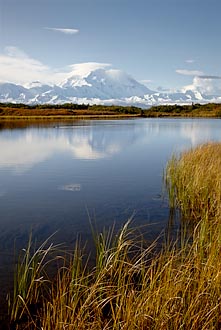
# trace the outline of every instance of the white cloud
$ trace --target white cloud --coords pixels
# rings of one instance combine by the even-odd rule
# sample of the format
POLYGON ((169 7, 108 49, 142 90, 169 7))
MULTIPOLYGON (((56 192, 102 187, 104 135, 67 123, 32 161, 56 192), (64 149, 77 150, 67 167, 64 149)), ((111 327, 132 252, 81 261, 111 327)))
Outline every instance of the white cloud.
POLYGON ((146 85, 147 85, 153 82, 154 81, 147 79, 143 79, 145 80, 140 80, 140 83, 146 85))
POLYGON ((5 49, 5 54, 11 57, 21 58, 25 59, 24 58, 28 59, 28 55, 22 50, 16 47, 12 46, 6 46, 5 49))
POLYGON ((105 63, 89 62, 85 62, 87 63, 81 63, 70 65, 69 64, 70 71, 69 75, 75 75, 84 76, 88 74, 90 72, 97 69, 103 69, 111 66, 111 64, 105 63))
POLYGON ((186 90, 197 91, 203 94, 210 95, 217 95, 221 93, 221 76, 215 75, 205 75, 202 71, 194 70, 179 69, 175 71, 179 74, 180 74, 188 76, 193 76, 193 79, 192 84, 185 86, 181 89, 182 93, 188 91, 186 90))
POLYGON ((5 53, 0 55, 0 81, 6 82, 5 81, 17 83, 23 83, 28 82, 34 80, 39 80, 44 82, 51 75, 51 71, 49 67, 43 64, 39 61, 31 58, 28 55, 18 48, 11 46, 5 48, 5 53))
POLYGON ((182 75, 191 76, 198 76, 203 75, 203 72, 202 71, 194 70, 181 69, 177 69, 176 72, 177 73, 182 75))
POLYGON ((45 27, 45 29, 57 32, 59 32, 69 35, 71 35, 79 33, 79 30, 78 29, 68 28, 53 28, 45 27))
POLYGON ((42 83, 52 84, 56 84, 73 75, 80 75, 80 76, 88 74, 92 70, 101 68, 110 67, 112 64, 91 62, 70 65, 65 68, 57 69, 53 69, 37 60, 30 57, 23 51, 16 47, 12 46, 9 46, 4 49, 4 53, 0 55, 0 82, 9 82, 24 85, 26 85, 34 81, 39 81, 42 83))
POLYGON ((207 78, 210 76, 202 76, 205 78, 202 78, 199 76, 195 77, 194 76, 192 84, 188 85, 183 87, 182 91, 192 90, 193 91, 198 91, 201 93, 209 95, 216 95, 221 93, 221 79, 207 78))
POLYGON ((193 59, 188 59, 184 61, 186 62, 185 63, 191 64, 195 63, 195 60, 193 59))

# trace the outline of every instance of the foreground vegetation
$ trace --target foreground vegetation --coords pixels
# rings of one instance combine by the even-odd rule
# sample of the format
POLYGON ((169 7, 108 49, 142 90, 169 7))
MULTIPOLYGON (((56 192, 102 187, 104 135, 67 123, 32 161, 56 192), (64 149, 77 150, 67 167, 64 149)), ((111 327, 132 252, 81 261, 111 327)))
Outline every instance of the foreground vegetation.
POLYGON ((169 161, 165 178, 166 178, 167 188, 169 193, 170 203, 171 207, 178 207, 182 210, 182 215, 187 219, 195 221, 208 218, 211 222, 213 220, 221 219, 221 143, 207 143, 189 151, 184 152, 179 156, 173 156, 171 160, 169 161))
POLYGON ((169 192, 171 207, 179 207, 183 216, 180 237, 175 241, 169 240, 160 250, 156 249, 157 241, 148 246, 140 236, 134 230, 130 229, 130 221, 117 234, 112 230, 94 235, 96 247, 96 261, 94 266, 90 265, 90 257, 86 257, 80 243, 77 242, 71 258, 55 257, 62 263, 58 268, 56 277, 52 282, 47 275, 47 269, 49 262, 49 255, 59 251, 47 241, 39 249, 32 251, 31 240, 23 257, 18 264, 14 287, 14 294, 10 299, 9 309, 10 313, 11 329, 42 329, 46 330, 77 329, 89 329, 93 330, 106 329, 122 329, 133 330, 137 329, 170 330, 184 329, 192 330, 221 329, 221 241, 220 208, 221 184, 220 175, 221 153, 221 144, 207 144, 183 153, 179 156, 171 159, 165 172, 165 179, 169 192), (189 222, 193 223, 191 234, 187 233, 189 222))
POLYGON ((75 119, 88 117, 93 118, 130 117, 208 117, 221 117, 221 104, 216 104, 212 103, 203 105, 199 104, 185 105, 168 105, 154 106, 148 109, 144 109, 133 106, 106 106, 102 105, 76 104, 69 103, 58 105, 51 105, 47 104, 41 105, 30 105, 6 103, 0 103, 0 120, 21 119, 31 120, 40 119, 54 120, 57 119, 75 119))

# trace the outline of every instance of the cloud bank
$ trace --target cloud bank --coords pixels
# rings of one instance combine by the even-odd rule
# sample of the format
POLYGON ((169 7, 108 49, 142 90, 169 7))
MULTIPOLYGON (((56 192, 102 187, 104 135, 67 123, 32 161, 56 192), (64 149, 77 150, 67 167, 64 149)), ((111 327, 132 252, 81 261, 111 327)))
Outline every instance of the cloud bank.
POLYGON ((53 69, 37 60, 32 58, 27 54, 23 51, 16 47, 9 46, 4 49, 4 53, 0 55, 0 82, 6 82, 18 84, 25 85, 29 84, 34 81, 39 81, 43 83, 51 85, 60 83, 60 82, 73 75, 77 75, 81 76, 86 74, 93 70, 101 68, 110 67, 112 64, 104 63, 89 62, 85 63, 73 64, 61 69, 53 69))
POLYGON ((193 76, 193 79, 192 84, 184 86, 181 90, 182 92, 186 92, 187 90, 196 91, 206 95, 220 95, 221 91, 221 76, 215 75, 205 75, 202 71, 194 70, 178 69, 177 68, 176 73, 187 76, 193 76))
POLYGON ((193 80, 192 84, 188 85, 183 87, 182 91, 184 92, 188 90, 197 91, 198 91, 203 94, 208 95, 220 95, 221 93, 221 78, 207 78, 211 76, 207 76, 199 77, 201 76, 197 76, 193 78, 193 80))
POLYGON ((7 82, 19 83, 23 83, 28 82, 34 80, 38 80, 45 81, 50 76, 51 72, 50 68, 39 61, 31 58, 24 52, 18 48, 11 46, 5 48, 4 54, 0 54, 0 81, 7 82))

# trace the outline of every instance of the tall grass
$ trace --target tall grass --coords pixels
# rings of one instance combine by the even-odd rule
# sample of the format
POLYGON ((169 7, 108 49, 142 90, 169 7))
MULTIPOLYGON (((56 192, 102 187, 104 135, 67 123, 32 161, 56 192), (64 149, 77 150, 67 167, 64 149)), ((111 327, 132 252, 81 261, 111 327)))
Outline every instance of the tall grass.
POLYGON ((166 182, 171 206, 178 207, 180 208, 184 217, 197 221, 203 218, 216 219, 220 217, 221 213, 221 143, 207 143, 189 151, 184 152, 179 156, 173 156, 169 162, 166 171, 166 182))
POLYGON ((47 283, 48 279, 46 268, 49 262, 49 251, 52 257, 54 251, 58 252, 58 246, 53 246, 53 244, 49 244, 50 237, 37 248, 35 246, 32 241, 32 233, 29 238, 28 244, 26 249, 23 249, 22 253, 19 257, 16 267, 14 278, 13 294, 12 296, 8 295, 8 306, 10 313, 10 319, 12 324, 16 323, 21 324, 27 320, 27 315, 32 317, 33 312, 40 303, 42 294, 46 292, 45 288, 48 287, 44 284, 47 283))
MULTIPOLYGON (((187 185, 182 175, 194 184, 194 189, 189 187, 187 191, 195 191, 195 181, 191 179, 194 165, 198 160, 201 165, 205 150, 209 158, 219 162, 218 157, 220 151, 217 145, 209 144, 183 154, 178 158, 173 158, 167 167, 166 178, 170 193, 172 206, 177 205, 181 207, 185 204, 184 200, 187 196, 191 205, 190 216, 196 215, 193 211, 196 206, 198 220, 193 229, 191 239, 180 242, 168 243, 160 252, 155 249, 157 242, 146 246, 144 240, 137 236, 135 231, 130 228, 129 220, 117 234, 112 230, 95 234, 96 260, 94 267, 89 266, 90 256, 86 256, 78 241, 70 260, 63 258, 63 266, 59 268, 56 278, 52 281, 46 281, 42 287, 42 267, 36 268, 32 280, 27 280, 27 288, 31 283, 35 283, 31 295, 31 300, 29 290, 16 290, 14 300, 18 293, 25 309, 17 308, 15 314, 11 308, 14 329, 24 329, 61 330, 66 329, 81 330, 85 329, 96 330, 133 330, 137 329, 170 330, 182 329, 187 330, 217 330, 221 328, 221 229, 218 208, 218 201, 213 201, 212 205, 216 205, 206 211, 203 209, 200 216, 199 199, 198 192, 196 192, 197 200, 196 204, 183 192, 185 187, 180 182, 187 185), (189 177, 184 168, 182 173, 177 170, 187 157, 192 165, 189 177), (41 301, 34 313, 30 307, 30 301, 41 301), (23 321, 19 315, 23 312, 23 321), (193 154, 192 163, 189 158, 193 154), (39 296, 38 285, 41 293, 39 296), (209 221, 211 216, 213 221, 209 221)), ((214 181, 211 168, 203 172, 206 181, 202 180, 202 188, 206 190, 205 185, 214 181)), ((39 250, 41 258, 37 264, 44 266, 45 256, 51 252, 49 248, 39 250)), ((210 198, 216 198, 220 195, 213 193, 210 198)), ((30 269, 29 264, 25 262, 24 273, 26 268, 30 269)), ((187 211, 186 207, 181 210, 187 211)))

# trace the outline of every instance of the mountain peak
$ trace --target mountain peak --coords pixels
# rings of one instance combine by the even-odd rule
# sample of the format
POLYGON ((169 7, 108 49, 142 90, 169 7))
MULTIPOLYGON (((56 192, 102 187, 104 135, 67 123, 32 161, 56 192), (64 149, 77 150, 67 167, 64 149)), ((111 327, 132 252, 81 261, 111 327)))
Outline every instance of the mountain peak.
POLYGON ((123 71, 114 69, 99 68, 95 68, 89 72, 81 74, 78 72, 69 77, 59 85, 61 88, 68 89, 72 89, 72 93, 76 96, 87 97, 94 97, 102 99, 111 99, 128 97, 137 96, 142 96, 150 93, 150 90, 145 86, 136 81, 136 80, 123 71))

